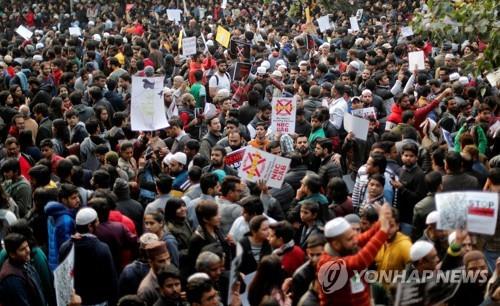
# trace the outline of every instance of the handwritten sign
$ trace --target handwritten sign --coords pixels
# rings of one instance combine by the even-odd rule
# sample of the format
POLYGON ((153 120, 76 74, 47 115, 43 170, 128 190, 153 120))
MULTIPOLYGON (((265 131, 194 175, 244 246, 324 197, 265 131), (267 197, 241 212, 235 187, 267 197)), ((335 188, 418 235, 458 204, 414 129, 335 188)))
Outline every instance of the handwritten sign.
POLYGON ((196 54, 197 50, 196 45, 196 37, 187 37, 182 39, 182 55, 186 57, 191 55, 196 54))
POLYGON ((438 229, 445 229, 467 228, 469 232, 489 235, 493 235, 495 232, 498 214, 498 194, 491 192, 471 192, 455 192, 437 193, 435 198, 437 211, 439 212, 438 229))
POLYGON ((272 101, 272 117, 271 130, 277 132, 290 134, 295 132, 296 114, 296 110, 297 106, 295 98, 274 97, 272 101))
POLYGON ((321 32, 323 33, 332 28, 329 17, 328 15, 324 16, 323 16, 317 19, 317 22, 321 32))
POLYGON ((271 154, 253 147, 247 145, 238 173, 239 177, 247 181, 256 182, 262 180, 266 182, 268 186, 276 188, 281 188, 286 174, 288 171, 290 163, 290 159, 271 154))
POLYGON ((401 30, 401 35, 404 37, 408 37, 414 35, 414 33, 411 26, 406 26, 408 27, 402 27, 401 30))
POLYGON ((176 9, 167 9, 167 17, 169 21, 173 21, 176 23, 180 23, 181 21, 181 16, 182 10, 176 9))
POLYGON ((73 274, 74 266, 74 256, 75 254, 74 245, 73 245, 68 255, 54 271, 54 289, 55 287, 57 306, 65 306, 69 305, 71 299, 72 293, 74 286, 74 278, 73 274))

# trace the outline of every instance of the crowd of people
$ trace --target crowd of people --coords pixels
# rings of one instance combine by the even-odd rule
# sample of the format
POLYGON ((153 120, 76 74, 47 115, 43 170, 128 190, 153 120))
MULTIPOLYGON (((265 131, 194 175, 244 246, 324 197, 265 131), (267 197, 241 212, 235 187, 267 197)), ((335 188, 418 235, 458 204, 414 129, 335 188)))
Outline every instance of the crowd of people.
POLYGON ((495 235, 479 235, 460 228, 449 230, 440 228, 435 196, 446 191, 480 191, 500 193, 500 122, 499 82, 491 84, 485 76, 466 72, 467 62, 481 57, 486 46, 481 40, 435 43, 429 35, 402 35, 401 27, 408 26, 415 12, 426 9, 425 1, 351 1, 352 7, 330 12, 314 1, 308 4, 297 1, 138 1, 128 4, 122 1, 83 0, 38 2, 13 0, 0 8, 0 241, 0 306, 58 305, 53 270, 74 253, 74 288, 69 305, 393 305, 401 301, 400 279, 370 282, 359 276, 360 271, 434 273, 438 271, 480 272, 485 277, 453 286, 426 277, 418 300, 406 305, 431 305, 444 301, 449 306, 495 305, 500 302, 500 227, 497 220, 495 235), (132 77, 164 77, 163 100, 169 127, 154 131, 133 131, 131 125, 132 77), (248 145, 291 160, 281 188, 269 187, 266 181, 248 182, 238 176, 238 163, 228 163, 226 156, 248 145), (270 128, 275 97, 293 97, 297 107, 294 133, 280 133, 270 128), (367 138, 344 130, 344 115, 371 108, 367 138), (346 270, 346 285, 331 291, 331 269, 337 264, 346 270), (184 57, 180 38, 197 37, 197 54, 184 57), (424 51, 426 68, 409 67, 408 52, 424 51), (231 32, 231 46, 223 46, 216 40, 218 25, 231 32), (317 19, 326 15, 334 26, 321 32, 317 19), (364 9, 357 17, 360 29, 352 29, 349 18, 356 9, 364 9), (21 25, 33 33, 25 39, 15 31, 21 25), (248 63, 250 72, 242 77, 237 63, 248 63), (170 10, 181 10, 181 20, 173 20, 170 10))

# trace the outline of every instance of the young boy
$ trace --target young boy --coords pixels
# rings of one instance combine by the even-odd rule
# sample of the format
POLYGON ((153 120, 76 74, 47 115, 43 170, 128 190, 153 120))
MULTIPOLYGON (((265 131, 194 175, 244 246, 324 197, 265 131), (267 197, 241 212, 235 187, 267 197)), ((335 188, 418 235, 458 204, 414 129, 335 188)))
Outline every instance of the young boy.
POLYGON ((401 203, 401 205, 397 205, 400 212, 400 224, 402 232, 407 235, 411 235, 413 215, 413 210, 416 203, 425 197, 427 190, 425 182, 425 174, 417 164, 418 156, 418 148, 416 144, 412 143, 408 143, 403 146, 401 158, 403 165, 399 171, 399 181, 392 178, 391 183, 394 188, 398 189, 398 196, 397 203, 401 203))
POLYGON ((153 306, 161 306, 184 305, 182 296, 186 294, 181 291, 181 279, 179 270, 173 265, 167 265, 158 272, 157 277, 158 283, 159 285, 160 297, 153 306))
POLYGON ((308 138, 308 141, 311 147, 311 149, 314 149, 315 145, 315 140, 319 138, 325 138, 325 132, 323 128, 322 127, 322 117, 320 113, 318 112, 314 112, 311 116, 311 132, 308 138))
POLYGON ((266 136, 267 130, 267 124, 264 122, 258 122, 256 125, 256 134, 255 138, 248 143, 250 145, 261 150, 265 150, 270 141, 268 140, 266 136))
POLYGON ((283 269, 286 273, 286 277, 290 277, 306 260, 304 251, 299 247, 294 244, 293 237, 294 231, 292 225, 286 221, 281 221, 270 225, 269 237, 268 238, 269 243, 273 249, 273 253, 280 256, 283 269))
POLYGON ((79 115, 77 111, 73 109, 71 109, 65 113, 65 117, 70 130, 70 144, 81 143, 88 135, 86 128, 85 129, 85 124, 79 120, 79 115))
POLYGON ((295 238, 295 243, 299 246, 305 251, 307 247, 307 242, 308 238, 317 234, 322 234, 323 231, 321 223, 318 220, 319 210, 320 208, 318 202, 309 201, 305 200, 300 206, 300 214, 301 224, 299 229, 296 233, 295 238))

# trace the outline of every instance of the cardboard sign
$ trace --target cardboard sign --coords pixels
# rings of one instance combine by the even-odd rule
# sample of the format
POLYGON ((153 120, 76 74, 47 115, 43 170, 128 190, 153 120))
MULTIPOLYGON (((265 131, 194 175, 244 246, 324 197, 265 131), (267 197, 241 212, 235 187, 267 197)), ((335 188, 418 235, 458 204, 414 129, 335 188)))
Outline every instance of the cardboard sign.
POLYGON ((235 68, 233 72, 232 80, 235 81, 239 81, 244 80, 249 76, 251 69, 251 65, 250 63, 238 62, 237 64, 236 62, 235 68))
POLYGON ((29 29, 22 25, 21 25, 14 31, 26 40, 28 40, 32 37, 33 33, 33 32, 29 30, 29 29))
POLYGON ((196 37, 188 37, 182 39, 182 53, 185 57, 196 54, 197 50, 196 41, 196 37))
POLYGON ((281 133, 291 134, 295 132, 296 116, 296 110, 297 106, 296 99, 294 98, 274 97, 271 103, 272 107, 271 131, 281 133))
POLYGON ((233 37, 230 41, 230 45, 229 50, 230 54, 237 56, 238 58, 242 57, 245 59, 250 59, 251 44, 244 41, 238 40, 234 38, 233 37))
POLYGON ((356 138, 366 141, 368 133, 369 127, 369 121, 365 119, 356 117, 350 114, 346 113, 344 116, 343 124, 344 128, 347 132, 352 132, 356 138))
POLYGON ((414 52, 409 52, 408 55, 409 64, 409 68, 412 72, 417 66, 417 70, 424 70, 425 68, 425 63, 424 52, 422 51, 416 51, 414 52))
POLYGON ((224 159, 225 165, 237 170, 240 168, 243 157, 244 156, 245 148, 241 148, 227 154, 224 159))
POLYGON ((352 111, 352 115, 353 115, 360 118, 366 119, 368 120, 372 118, 377 119, 377 117, 376 112, 374 107, 370 107, 366 108, 358 109, 353 109, 352 111))
POLYGON ((317 19, 317 22, 321 32, 323 33, 332 28, 328 14, 317 19))
POLYGON ((231 33, 227 30, 221 26, 218 26, 217 28, 216 37, 216 41, 220 44, 226 48, 228 48, 230 41, 231 33))
POLYGON ((163 99, 163 85, 164 77, 143 77, 133 76, 132 79, 131 104, 131 127, 133 131, 155 131, 169 126, 166 116, 165 107, 163 99))
POLYGON ((238 176, 244 180, 254 182, 264 180, 268 186, 275 188, 281 188, 284 181, 285 176, 288 171, 290 163, 290 159, 271 154, 247 145, 238 173, 238 176))
POLYGON ((437 193, 435 198, 437 211, 439 212, 438 229, 449 229, 466 228, 469 232, 474 233, 490 235, 494 235, 497 224, 498 210, 498 194, 491 192, 478 192, 469 191, 465 192, 453 192, 437 193))

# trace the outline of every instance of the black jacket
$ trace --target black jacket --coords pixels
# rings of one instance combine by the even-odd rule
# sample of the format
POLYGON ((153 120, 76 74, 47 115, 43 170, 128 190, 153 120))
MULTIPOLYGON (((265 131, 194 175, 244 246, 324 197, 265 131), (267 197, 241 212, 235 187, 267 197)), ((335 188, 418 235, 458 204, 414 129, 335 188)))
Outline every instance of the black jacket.
POLYGON ((108 245, 100 241, 93 235, 85 235, 78 239, 74 238, 67 241, 61 246, 60 251, 59 259, 64 260, 70 251, 73 243, 75 247, 74 274, 74 288, 82 300, 82 305, 90 305, 102 303, 107 301, 112 305, 116 302, 117 294, 117 276, 111 252, 108 245))
MULTIPOLYGON (((256 262, 254 256, 253 258, 252 251, 250 241, 248 235, 247 235, 240 240, 240 244, 243 250, 242 257, 239 269, 239 273, 240 272, 246 275, 253 272, 257 270, 258 262, 256 262)), ((260 259, 264 258, 263 257, 272 253, 272 249, 267 240, 262 243, 260 254, 260 259)))
POLYGON ((333 154, 330 154, 321 161, 319 169, 318 174, 321 178, 323 183, 323 185, 325 188, 331 178, 336 177, 342 178, 343 173, 341 167, 337 166, 331 159, 331 158, 333 154))
POLYGON ((399 179, 403 186, 398 191, 398 197, 397 201, 400 214, 400 221, 406 223, 412 224, 414 207, 416 203, 423 199, 427 193, 427 189, 425 181, 425 174, 417 165, 409 169, 405 167, 401 167, 399 171, 399 179))

